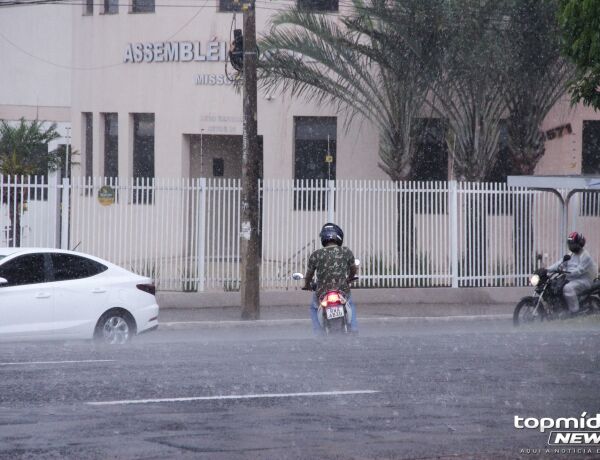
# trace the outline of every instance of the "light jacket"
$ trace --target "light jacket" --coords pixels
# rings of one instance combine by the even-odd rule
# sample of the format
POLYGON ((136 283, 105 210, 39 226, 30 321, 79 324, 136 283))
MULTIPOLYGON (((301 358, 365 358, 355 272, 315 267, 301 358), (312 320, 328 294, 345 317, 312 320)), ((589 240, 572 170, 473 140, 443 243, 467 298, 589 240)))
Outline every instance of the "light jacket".
MULTIPOLYGON (((567 278, 570 281, 581 279, 586 279, 591 283, 598 275, 598 267, 597 265, 589 253, 583 248, 579 254, 571 253, 571 259, 563 265, 563 270, 568 271, 567 278)), ((550 271, 556 271, 563 262, 561 260, 547 268, 550 271)))

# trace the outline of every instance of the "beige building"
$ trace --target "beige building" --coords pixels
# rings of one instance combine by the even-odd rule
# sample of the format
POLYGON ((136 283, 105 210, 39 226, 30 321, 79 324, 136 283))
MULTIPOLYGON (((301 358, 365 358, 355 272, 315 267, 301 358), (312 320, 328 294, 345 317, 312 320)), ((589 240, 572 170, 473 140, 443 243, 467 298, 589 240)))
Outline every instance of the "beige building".
MULTIPOLYGON (((1 7, 0 19, 0 119, 16 120, 22 116, 58 122, 63 137, 58 143, 72 142, 72 148, 80 154, 73 172, 78 175, 133 177, 241 177, 242 99, 227 77, 226 70, 232 78, 235 72, 226 61, 234 23, 241 28, 242 14, 233 15, 231 0, 184 0, 156 2, 152 0, 90 0, 77 4, 1 7)), ((378 166, 378 136, 372 124, 357 119, 346 132, 340 117, 329 107, 319 107, 284 95, 259 93, 258 112, 258 129, 263 149, 263 177, 271 178, 387 179, 386 175, 378 166), (328 148, 335 160, 330 166, 324 161, 328 148)), ((600 114, 581 106, 571 108, 567 96, 552 110, 541 128, 547 132, 546 153, 536 168, 536 174, 575 174, 591 172, 597 162, 596 139, 600 139, 600 114)), ((258 34, 266 30, 271 15, 293 2, 258 3, 257 18, 258 34)), ((337 1, 321 0, 322 7, 337 10, 337 1)))

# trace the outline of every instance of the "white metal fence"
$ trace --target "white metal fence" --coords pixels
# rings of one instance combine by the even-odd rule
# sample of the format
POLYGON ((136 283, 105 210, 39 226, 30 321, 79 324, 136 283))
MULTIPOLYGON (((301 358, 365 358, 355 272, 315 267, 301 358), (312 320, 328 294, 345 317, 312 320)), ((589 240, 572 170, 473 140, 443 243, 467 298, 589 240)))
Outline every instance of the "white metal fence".
MULTIPOLYGON (((305 270, 309 254, 321 245, 317 237, 320 227, 327 221, 337 222, 345 230, 345 244, 362 260, 360 284, 364 287, 463 286, 522 286, 534 267, 556 261, 564 250, 564 235, 560 235, 561 209, 560 199, 551 193, 513 188, 497 183, 403 182, 354 180, 322 181, 264 180, 260 185, 262 244, 261 286, 266 289, 290 288, 297 285, 289 279, 292 272, 305 270)), ((15 245, 19 233, 21 246, 45 246, 69 248, 99 256, 136 272, 153 277, 161 290, 195 291, 239 289, 240 180, 230 179, 142 179, 123 181, 101 178, 77 178, 57 185, 40 178, 6 178, 0 178, 0 246, 15 245), (109 186, 109 199, 101 203, 98 194, 103 186, 109 186)), ((588 237, 588 247, 597 260, 600 255, 600 202, 598 194, 576 194, 571 201, 568 230, 579 229, 588 237)))

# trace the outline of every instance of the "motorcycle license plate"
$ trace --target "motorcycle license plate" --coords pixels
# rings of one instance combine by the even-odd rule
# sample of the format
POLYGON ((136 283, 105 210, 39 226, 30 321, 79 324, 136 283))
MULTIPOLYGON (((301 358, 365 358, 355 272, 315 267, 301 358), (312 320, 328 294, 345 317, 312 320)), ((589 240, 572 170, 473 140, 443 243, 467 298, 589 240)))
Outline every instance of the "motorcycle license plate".
POLYGON ((328 319, 333 319, 341 317, 345 316, 344 315, 344 310, 342 306, 336 306, 334 307, 330 307, 326 309, 327 320, 328 319))

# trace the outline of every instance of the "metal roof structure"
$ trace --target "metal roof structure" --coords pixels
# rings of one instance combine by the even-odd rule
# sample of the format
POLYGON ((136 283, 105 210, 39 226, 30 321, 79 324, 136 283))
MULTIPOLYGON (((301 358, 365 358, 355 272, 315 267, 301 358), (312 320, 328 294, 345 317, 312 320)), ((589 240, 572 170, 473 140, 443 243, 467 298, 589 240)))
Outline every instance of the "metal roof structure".
POLYGON ((507 180, 508 186, 523 187, 536 189, 581 191, 591 191, 596 190, 600 191, 600 175, 559 176, 525 176, 508 176, 507 180))
POLYGON ((552 176, 543 176, 524 175, 520 176, 507 176, 507 185, 510 187, 519 187, 550 192, 559 198, 562 208, 561 233, 562 237, 559 244, 562 245, 566 237, 569 211, 569 204, 571 199, 576 193, 587 192, 591 192, 600 193, 600 175, 574 175, 552 176))

